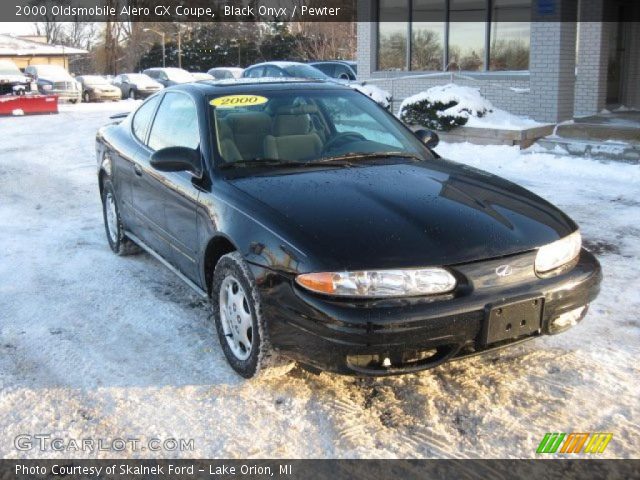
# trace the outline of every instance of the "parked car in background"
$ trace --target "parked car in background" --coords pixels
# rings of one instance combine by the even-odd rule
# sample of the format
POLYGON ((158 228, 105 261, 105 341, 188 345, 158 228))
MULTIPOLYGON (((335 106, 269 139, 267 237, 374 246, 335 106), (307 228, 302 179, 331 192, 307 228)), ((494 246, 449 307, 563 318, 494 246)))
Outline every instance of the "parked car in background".
POLYGON ((190 72, 196 81, 207 80, 214 80, 213 76, 207 73, 201 72, 190 72))
POLYGON ((135 73, 119 74, 112 80, 112 84, 121 90, 123 98, 138 99, 147 97, 155 93, 164 88, 162 84, 154 80, 146 74, 135 73))
POLYGON ((196 80, 191 73, 181 68, 169 67, 167 68, 152 68, 144 70, 143 73, 160 83, 165 87, 186 83, 194 82, 196 80))
POLYGON ((117 101, 122 99, 122 91, 117 87, 109 83, 107 79, 101 76, 95 75, 85 75, 76 77, 76 80, 82 85, 82 100, 86 103, 97 101, 117 101))
POLYGON ((242 76, 244 69, 237 67, 216 67, 216 68, 209 69, 207 73, 212 76, 217 80, 230 79, 243 77, 242 76))
POLYGON ((59 101, 67 101, 73 103, 80 102, 82 95, 82 86, 69 73, 66 69, 59 65, 43 64, 28 65, 25 69, 25 73, 37 82, 38 90, 44 94, 54 94, 58 96, 59 101))
POLYGON ((20 71, 13 61, 9 60, 0 60, 0 95, 21 95, 28 92, 31 92, 32 88, 37 91, 37 86, 33 85, 31 79, 20 71))
POLYGON ((332 78, 336 78, 344 80, 355 81, 357 76, 357 66, 356 62, 338 60, 333 61, 325 61, 309 62, 310 65, 316 68, 332 78))
POLYGON ((266 62, 253 65, 245 69, 242 75, 245 78, 261 78, 265 77, 274 78, 298 78, 320 80, 331 81, 336 82, 337 80, 327 75, 321 71, 307 64, 297 62, 277 61, 266 62))

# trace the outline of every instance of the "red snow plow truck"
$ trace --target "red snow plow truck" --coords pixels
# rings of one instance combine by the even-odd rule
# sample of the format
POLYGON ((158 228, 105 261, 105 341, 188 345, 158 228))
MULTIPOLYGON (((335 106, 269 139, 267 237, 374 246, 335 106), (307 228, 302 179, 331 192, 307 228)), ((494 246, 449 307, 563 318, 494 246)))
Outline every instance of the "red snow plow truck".
POLYGON ((32 114, 58 113, 58 99, 56 95, 42 95, 38 93, 37 85, 29 77, 24 75, 12 61, 8 60, 0 60, 0 116, 11 115, 17 116, 32 114))

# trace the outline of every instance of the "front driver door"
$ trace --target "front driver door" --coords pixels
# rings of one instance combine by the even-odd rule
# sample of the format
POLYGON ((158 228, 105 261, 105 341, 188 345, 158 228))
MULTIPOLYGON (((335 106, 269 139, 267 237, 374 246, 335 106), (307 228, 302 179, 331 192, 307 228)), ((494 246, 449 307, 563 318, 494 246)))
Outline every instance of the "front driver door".
MULTIPOLYGON (((194 281, 198 279, 198 244, 196 214, 198 196, 200 191, 195 181, 202 172, 159 172, 149 166, 148 176, 154 179, 153 185, 149 185, 154 191, 149 195, 152 199, 149 215, 162 213, 163 219, 158 226, 163 242, 167 249, 162 256, 184 274, 194 281)), ((155 117, 147 144, 152 152, 168 147, 179 146, 199 150, 200 138, 198 115, 195 103, 188 94, 177 92, 166 92, 155 117)))

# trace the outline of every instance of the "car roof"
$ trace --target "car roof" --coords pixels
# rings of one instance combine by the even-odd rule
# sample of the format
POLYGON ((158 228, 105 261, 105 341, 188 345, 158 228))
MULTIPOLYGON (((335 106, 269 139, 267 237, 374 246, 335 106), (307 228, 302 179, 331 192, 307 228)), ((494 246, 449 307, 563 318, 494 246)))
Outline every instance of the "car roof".
POLYGON ((299 65, 305 65, 307 64, 301 62, 287 61, 271 61, 267 62, 264 62, 252 65, 248 67, 247 68, 247 69, 260 66, 271 65, 283 68, 299 65))
POLYGON ((205 80, 178 85, 164 90, 165 91, 179 90, 189 92, 195 95, 215 95, 256 93, 261 92, 272 91, 315 90, 324 90, 329 89, 333 90, 354 91, 352 88, 331 82, 321 81, 322 80, 314 81, 309 79, 279 78, 267 78, 250 78, 222 80, 205 80))
POLYGON ((176 67, 154 67, 146 69, 143 71, 187 71, 183 69, 176 67))

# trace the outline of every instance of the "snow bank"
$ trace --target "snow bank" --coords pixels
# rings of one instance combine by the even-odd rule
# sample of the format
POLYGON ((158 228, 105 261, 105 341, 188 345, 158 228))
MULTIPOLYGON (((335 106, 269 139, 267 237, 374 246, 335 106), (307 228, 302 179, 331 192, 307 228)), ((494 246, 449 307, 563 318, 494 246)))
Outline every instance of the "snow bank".
POLYGON ((495 108, 490 101, 481 96, 479 90, 475 88, 462 86, 451 83, 443 86, 436 86, 405 99, 401 104, 398 113, 399 118, 405 109, 411 105, 427 100, 431 103, 437 103, 448 104, 452 102, 457 104, 438 113, 441 116, 460 116, 466 118, 473 116, 481 116, 495 108))
POLYGON ((385 108, 390 108, 392 96, 388 91, 384 90, 379 87, 375 85, 369 84, 350 84, 351 87, 367 95, 379 104, 385 108))
POLYGON ((401 104, 397 116, 401 118, 408 107, 426 100, 433 104, 439 103, 445 105, 455 102, 455 105, 436 113, 441 118, 450 117, 461 117, 467 121, 461 124, 469 127, 511 130, 521 130, 544 125, 527 117, 514 115, 504 110, 497 108, 487 99, 482 96, 477 88, 462 86, 451 83, 443 86, 436 86, 407 98, 401 104))

